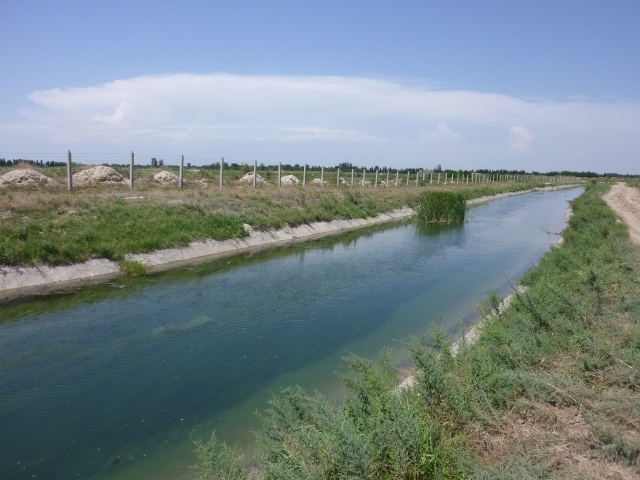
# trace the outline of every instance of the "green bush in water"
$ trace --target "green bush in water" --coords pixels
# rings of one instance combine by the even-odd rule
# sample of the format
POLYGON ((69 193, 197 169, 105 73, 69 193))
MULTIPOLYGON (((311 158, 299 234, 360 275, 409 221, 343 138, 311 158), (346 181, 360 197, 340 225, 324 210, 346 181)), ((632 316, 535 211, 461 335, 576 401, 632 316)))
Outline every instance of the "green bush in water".
POLYGON ((459 223, 464 222, 466 211, 466 201, 465 197, 462 193, 429 191, 422 194, 419 198, 417 206, 417 211, 418 221, 422 223, 459 223))

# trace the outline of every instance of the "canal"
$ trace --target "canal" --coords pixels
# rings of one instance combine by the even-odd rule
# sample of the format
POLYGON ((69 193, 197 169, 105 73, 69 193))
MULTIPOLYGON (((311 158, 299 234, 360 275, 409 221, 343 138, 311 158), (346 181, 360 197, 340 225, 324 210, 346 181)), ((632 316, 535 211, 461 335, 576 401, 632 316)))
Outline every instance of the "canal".
POLYGON ((156 276, 119 281, 70 293, 10 303, 0 307, 0 478, 189 478, 194 460, 192 439, 207 438, 214 429, 220 439, 249 448, 259 421, 254 412, 264 409, 271 395, 290 384, 320 390, 335 400, 344 392, 334 373, 345 367, 341 358, 349 353, 372 357, 389 345, 399 366, 409 361, 402 344, 413 336, 421 337, 438 328, 455 337, 475 320, 475 304, 493 290, 502 294, 556 242, 563 227, 568 202, 583 192, 582 188, 550 192, 537 192, 505 198, 472 207, 464 226, 418 226, 411 222, 375 226, 337 236, 256 253, 240 255, 156 276))

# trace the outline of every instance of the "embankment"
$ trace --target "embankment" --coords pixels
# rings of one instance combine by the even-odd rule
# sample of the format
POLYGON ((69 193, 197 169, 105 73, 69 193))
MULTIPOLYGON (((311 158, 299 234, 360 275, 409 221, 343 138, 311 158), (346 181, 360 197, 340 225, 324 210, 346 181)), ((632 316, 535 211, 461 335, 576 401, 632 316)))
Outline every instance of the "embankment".
MULTIPOLYGON (((409 208, 402 208, 365 219, 335 220, 328 222, 318 222, 272 231, 256 231, 246 224, 247 236, 223 241, 192 242, 189 246, 182 248, 173 248, 150 253, 126 255, 127 260, 142 263, 149 273, 155 273, 193 264, 200 263, 242 252, 262 250, 273 246, 308 240, 373 225, 409 219, 415 212, 409 208)), ((102 259, 93 259, 86 262, 66 266, 0 267, 0 301, 6 301, 24 296, 44 294, 79 286, 103 283, 122 275, 122 271, 118 262, 102 259)), ((514 192, 509 192, 468 200, 469 205, 534 191, 544 191, 575 187, 575 185, 564 185, 514 192)))

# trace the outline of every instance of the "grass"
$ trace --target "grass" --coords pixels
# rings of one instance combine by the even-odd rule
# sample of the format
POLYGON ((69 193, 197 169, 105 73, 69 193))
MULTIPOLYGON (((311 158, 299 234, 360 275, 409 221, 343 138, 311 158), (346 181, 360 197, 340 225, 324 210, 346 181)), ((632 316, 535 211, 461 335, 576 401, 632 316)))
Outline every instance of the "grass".
POLYGON ((417 218, 420 223, 463 223, 465 218, 466 210, 466 195, 462 193, 451 192, 427 191, 419 196, 417 210, 417 218))
POLYGON ((216 442, 211 450, 199 449, 201 478, 244 478, 289 479, 370 478, 374 479, 439 478, 507 479, 514 478, 635 478, 640 470, 640 248, 630 244, 626 228, 600 198, 607 186, 592 186, 572 204, 574 213, 564 234, 565 242, 547 253, 521 280, 528 290, 515 296, 509 309, 503 312, 495 311, 500 299, 491 294, 483 308, 496 313, 485 321, 475 344, 462 346, 454 356, 450 345, 437 331, 433 339, 417 339, 407 346, 413 358, 415 387, 400 391, 396 388, 399 378, 386 353, 375 361, 353 356, 345 358, 352 372, 341 378, 352 394, 337 404, 331 404, 319 393, 309 394, 298 388, 289 388, 273 398, 263 416, 263 429, 259 433, 258 465, 244 466, 236 451, 216 442), (237 477, 225 476, 223 468, 230 464, 241 467, 237 477))
MULTIPOLYGON (((257 229, 271 229, 317 221, 364 218, 405 206, 416 208, 424 191, 464 193, 469 199, 507 191, 525 190, 543 185, 514 183, 461 185, 424 185, 416 187, 413 181, 407 186, 401 182, 399 187, 335 186, 335 172, 326 172, 327 186, 275 186, 276 171, 259 171, 271 183, 255 188, 237 181, 242 171, 225 171, 225 187, 219 188, 217 170, 199 169, 185 169, 185 187, 181 190, 175 185, 162 186, 152 180, 153 175, 162 169, 140 168, 135 171, 135 190, 131 191, 127 185, 100 185, 78 186, 71 192, 66 191, 65 167, 51 167, 36 170, 58 181, 58 186, 12 186, 0 188, 0 265, 63 265, 95 258, 122 260, 126 254, 150 252, 159 249, 184 246, 195 240, 215 239, 219 240, 246 235, 241 224, 248 224, 257 229)), ((319 172, 309 172, 308 181, 319 176, 319 172)), ((118 168, 121 174, 128 178, 128 168, 118 168)), ((0 175, 10 170, 2 166, 0 175)))

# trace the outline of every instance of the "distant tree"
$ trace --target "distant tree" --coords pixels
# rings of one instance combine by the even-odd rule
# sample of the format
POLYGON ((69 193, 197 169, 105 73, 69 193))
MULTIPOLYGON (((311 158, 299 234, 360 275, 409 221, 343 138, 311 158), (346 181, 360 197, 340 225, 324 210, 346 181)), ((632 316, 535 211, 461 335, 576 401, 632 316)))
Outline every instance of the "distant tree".
POLYGON ((151 165, 152 167, 156 167, 158 166, 158 162, 156 158, 151 158, 151 165))
POLYGON ((158 162, 158 166, 163 166, 164 164, 163 159, 160 159, 158 162))

